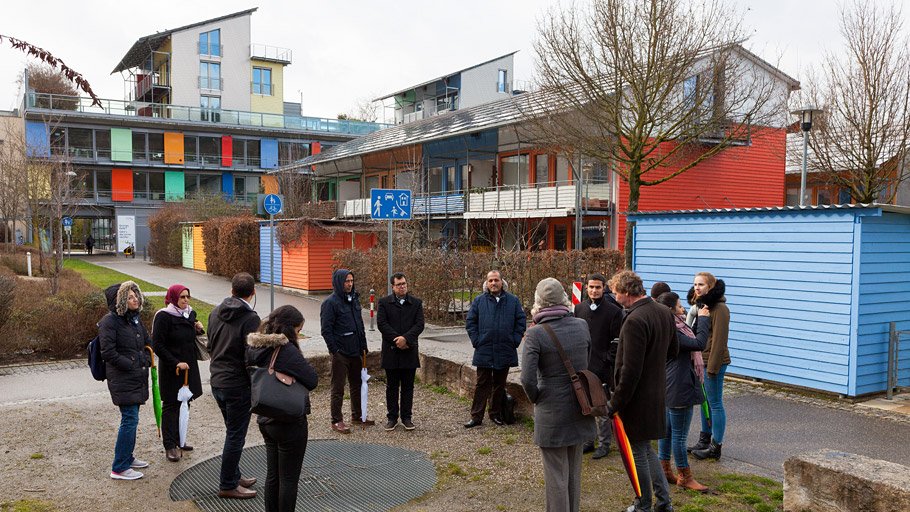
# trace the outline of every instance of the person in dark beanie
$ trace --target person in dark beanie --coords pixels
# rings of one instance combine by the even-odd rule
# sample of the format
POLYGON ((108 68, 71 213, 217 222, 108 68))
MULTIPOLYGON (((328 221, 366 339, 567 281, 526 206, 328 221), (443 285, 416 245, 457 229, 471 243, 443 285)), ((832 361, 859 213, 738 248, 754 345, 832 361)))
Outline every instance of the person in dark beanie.
MULTIPOLYGON (((574 316, 587 321, 591 337, 591 348, 588 369, 594 373, 608 389, 612 389, 613 376, 619 333, 622 323, 622 310, 611 302, 605 299, 606 279, 602 274, 594 273, 589 276, 586 285, 587 298, 574 307, 574 316)), ((609 418, 597 417, 597 436, 598 446, 595 452, 595 439, 588 440, 583 447, 584 453, 594 451, 593 459, 603 458, 609 453, 612 435, 612 423, 609 418)))
POLYGON ((377 326, 382 335, 382 366, 386 374, 387 385, 386 392, 387 422, 385 426, 386 431, 394 430, 400 418, 405 430, 415 430, 412 420, 412 408, 416 368, 420 367, 418 352, 418 336, 424 331, 424 314, 421 300, 408 294, 408 284, 405 275, 401 273, 395 273, 390 279, 393 293, 381 299, 378 306, 377 326))
POLYGON ((666 360, 677 357, 678 349, 675 322, 669 309, 647 296, 641 278, 633 272, 627 270, 616 273, 608 283, 616 296, 616 300, 625 307, 627 312, 620 332, 616 363, 614 391, 608 403, 608 415, 619 414, 625 424, 640 482, 642 495, 628 508, 626 512, 652 512, 652 489, 657 498, 656 512, 671 512, 672 508, 667 480, 650 442, 664 437, 666 432, 666 360))
POLYGON ((330 401, 332 430, 345 434, 351 433, 350 427, 344 422, 342 411, 345 383, 349 385, 352 423, 364 426, 372 426, 374 422, 361 416, 360 374, 362 367, 362 358, 367 351, 367 346, 359 296, 355 287, 353 273, 346 269, 338 269, 332 274, 333 292, 322 304, 320 312, 321 332, 332 358, 331 373, 331 396, 330 401))
POLYGON ((650 297, 655 300, 664 293, 667 293, 672 291, 670 286, 664 282, 658 281, 653 284, 650 291, 650 297))
POLYGON ((231 283, 231 295, 211 311, 208 323, 208 350, 211 355, 210 368, 210 381, 213 395, 217 402, 225 424, 226 432, 222 455, 218 497, 233 499, 248 499, 256 497, 256 491, 249 488, 257 482, 255 478, 243 478, 239 467, 240 457, 242 453, 251 416, 251 391, 249 375, 246 366, 246 345, 247 335, 259 329, 260 319, 251 303, 255 296, 255 281, 250 274, 244 272, 234 275, 231 283))

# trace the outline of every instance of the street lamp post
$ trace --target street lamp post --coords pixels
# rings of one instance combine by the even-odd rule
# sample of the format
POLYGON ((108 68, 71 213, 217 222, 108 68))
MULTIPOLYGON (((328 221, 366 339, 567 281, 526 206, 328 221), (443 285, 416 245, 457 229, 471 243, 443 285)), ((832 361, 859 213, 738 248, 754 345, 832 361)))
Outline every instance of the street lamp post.
POLYGON ((807 105, 802 108, 797 110, 791 111, 791 115, 798 116, 800 120, 800 128, 803 133, 803 150, 801 176, 799 199, 799 206, 805 206, 806 202, 807 173, 808 155, 808 143, 809 131, 812 129, 813 115, 822 111, 811 105, 807 105))

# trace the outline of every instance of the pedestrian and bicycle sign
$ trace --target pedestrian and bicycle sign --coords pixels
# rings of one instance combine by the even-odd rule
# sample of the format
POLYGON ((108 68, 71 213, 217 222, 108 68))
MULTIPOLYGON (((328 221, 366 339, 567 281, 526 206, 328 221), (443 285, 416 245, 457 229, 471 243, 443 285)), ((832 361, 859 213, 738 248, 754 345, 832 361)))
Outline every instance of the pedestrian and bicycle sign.
POLYGON ((371 218, 375 220, 411 220, 412 202, 411 191, 406 189, 371 189, 370 207, 371 211, 371 218))
POLYGON ((281 212, 282 208, 282 200, 280 196, 276 194, 269 194, 264 197, 263 202, 263 208, 266 213, 270 215, 275 215, 281 212))

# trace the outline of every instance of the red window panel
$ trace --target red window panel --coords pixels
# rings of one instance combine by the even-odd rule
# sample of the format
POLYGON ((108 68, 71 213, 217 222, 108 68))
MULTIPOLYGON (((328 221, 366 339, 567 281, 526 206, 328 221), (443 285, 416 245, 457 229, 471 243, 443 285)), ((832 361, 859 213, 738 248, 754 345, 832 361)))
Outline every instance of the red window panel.
POLYGON ((133 202, 133 177, 131 169, 112 169, 112 177, 111 181, 112 187, 112 201, 133 202))
POLYGON ((232 167, 232 136, 222 136, 222 152, 221 163, 222 167, 232 167))

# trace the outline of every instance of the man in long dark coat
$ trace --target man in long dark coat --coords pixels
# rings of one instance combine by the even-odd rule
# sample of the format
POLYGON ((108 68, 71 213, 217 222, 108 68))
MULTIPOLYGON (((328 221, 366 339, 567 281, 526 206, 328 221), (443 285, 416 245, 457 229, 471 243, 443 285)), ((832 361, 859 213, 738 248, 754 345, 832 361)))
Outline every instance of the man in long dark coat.
POLYGON ((675 323, 669 308, 655 302, 645 292, 641 278, 633 272, 626 270, 614 275, 609 284, 619 302, 627 311, 620 333, 616 362, 614 391, 608 405, 610 417, 618 413, 623 421, 630 441, 643 495, 626 512, 651 512, 652 499, 651 492, 652 484, 657 500, 656 512, 672 511, 667 480, 661 468, 656 454, 651 446, 651 441, 664 437, 666 433, 666 373, 665 366, 668 359, 677 355, 678 351, 675 323))

